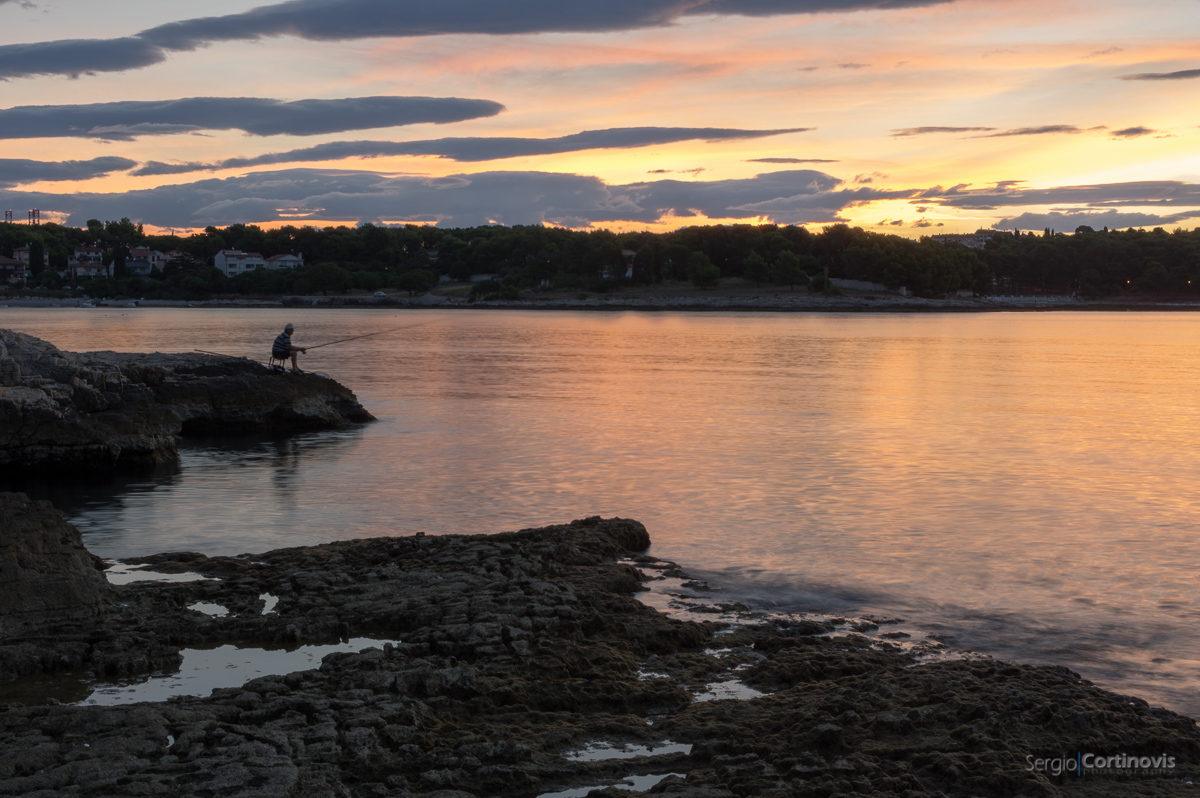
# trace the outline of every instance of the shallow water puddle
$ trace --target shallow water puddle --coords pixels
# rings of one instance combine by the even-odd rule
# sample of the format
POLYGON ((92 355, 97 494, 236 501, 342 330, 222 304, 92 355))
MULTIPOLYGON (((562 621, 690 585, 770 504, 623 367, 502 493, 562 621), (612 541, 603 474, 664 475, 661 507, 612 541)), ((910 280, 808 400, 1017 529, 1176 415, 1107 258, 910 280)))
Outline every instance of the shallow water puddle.
POLYGON ((567 755, 567 760, 590 762, 618 759, 624 759, 647 756, 658 756, 675 753, 691 754, 692 744, 681 744, 668 741, 661 745, 653 748, 647 746, 629 745, 614 746, 607 743, 593 743, 580 750, 567 755))
POLYGON ((693 701, 702 702, 724 700, 748 700, 768 695, 765 693, 757 690, 737 680, 729 680, 708 684, 703 692, 693 694, 693 701))
POLYGON ((126 585, 136 582, 147 581, 177 583, 199 581, 220 581, 194 572, 174 573, 166 573, 149 570, 141 566, 131 565, 109 560, 105 560, 109 567, 103 572, 109 583, 115 585, 126 585))
POLYGON ((560 791, 539 794, 538 798, 583 798, 591 791, 609 786, 626 787, 633 790, 640 791, 648 790, 663 780, 671 776, 683 778, 685 774, 673 773, 661 774, 631 775, 611 785, 605 784, 597 784, 560 791))
POLYGON ((249 680, 268 675, 281 675, 318 667, 325 656, 332 653, 355 653, 370 647, 381 647, 384 642, 367 638, 353 638, 346 642, 326 645, 309 645, 290 650, 271 650, 259 648, 239 648, 229 645, 208 649, 183 649, 183 662, 178 672, 156 676, 140 682, 115 684, 93 683, 91 695, 76 704, 109 706, 145 701, 162 701, 180 695, 207 696, 213 689, 239 687, 249 680))
POLYGON ((275 614, 275 608, 279 602, 279 598, 269 593, 259 594, 259 600, 264 602, 264 607, 262 611, 262 615, 275 614))
POLYGON ((204 602, 197 602, 187 606, 187 609, 200 612, 207 615, 215 617, 225 617, 229 615, 229 610, 222 605, 214 603, 204 602))

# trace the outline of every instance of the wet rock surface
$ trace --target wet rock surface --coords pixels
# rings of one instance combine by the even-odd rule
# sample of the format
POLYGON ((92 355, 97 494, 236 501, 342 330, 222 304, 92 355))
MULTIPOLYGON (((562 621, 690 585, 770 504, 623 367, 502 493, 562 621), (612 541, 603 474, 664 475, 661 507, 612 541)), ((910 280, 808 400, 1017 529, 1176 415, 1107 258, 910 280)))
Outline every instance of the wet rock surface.
POLYGON ((46 341, 9 330, 0 330, 0 475, 151 469, 174 462, 180 435, 218 433, 286 434, 303 431, 338 428, 373 419, 348 389, 332 380, 309 375, 278 374, 250 360, 198 354, 123 354, 111 352, 70 353, 58 349, 46 341))
POLYGON ((85 549, 79 531, 47 502, 33 502, 22 494, 0 492, 0 641, 44 633, 59 633, 98 621, 111 601, 112 589, 102 573, 102 563, 85 549))
POLYGON ((1200 774, 1200 736, 1193 720, 1097 688, 1069 671, 982 661, 920 663, 904 648, 821 622, 772 618, 746 626, 676 620, 638 601, 635 593, 672 566, 647 556, 615 561, 650 546, 647 531, 633 520, 590 518, 564 525, 494 535, 386 538, 343 542, 228 559, 176 552, 139 560, 156 571, 190 571, 216 580, 114 586, 114 603, 90 634, 65 641, 102 654, 84 661, 152 664, 166 650, 217 643, 272 645, 374 635, 398 642, 326 657, 318 669, 268 676, 207 696, 114 707, 7 704, 0 712, 0 795, 61 796, 531 796, 590 785, 596 796, 665 795, 687 798, 742 796, 1012 796, 1193 794, 1186 782, 1200 774), (1162 773, 1063 774, 1030 770, 1028 758, 1074 757, 1078 753, 1176 758, 1162 773), (695 700, 707 685, 738 679, 764 693, 750 700, 695 700), (588 746, 641 746, 624 758, 571 756, 588 746), (655 774, 646 793, 617 783, 631 774, 655 774), (220 603, 230 614, 214 618, 186 608, 196 602, 220 603), (272 612, 264 614, 263 594, 279 598, 272 612))

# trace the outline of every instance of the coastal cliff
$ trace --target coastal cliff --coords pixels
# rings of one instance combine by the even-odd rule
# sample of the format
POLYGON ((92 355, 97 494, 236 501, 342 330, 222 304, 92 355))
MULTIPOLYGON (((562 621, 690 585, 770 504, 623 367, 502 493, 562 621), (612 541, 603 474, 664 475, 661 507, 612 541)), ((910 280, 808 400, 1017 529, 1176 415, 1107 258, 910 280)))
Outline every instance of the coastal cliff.
POLYGON ((339 428, 373 419, 350 390, 334 381, 311 375, 277 374, 250 360, 199 354, 126 354, 111 352, 74 353, 62 351, 44 340, 0 328, 0 475, 148 470, 175 461, 179 437, 212 433, 281 434, 339 428))
MULTIPOLYGON (((224 644, 275 646, 367 635, 380 641, 356 653, 330 654, 314 669, 259 677, 208 696, 107 707, 26 701, 0 705, 0 795, 123 796, 139 795, 521 797, 571 789, 608 798, 651 793, 686 798, 749 796, 1108 796, 1192 794, 1191 782, 1200 772, 1200 733, 1192 719, 1099 689, 1066 669, 1032 667, 986 660, 927 661, 869 631, 876 623, 772 616, 716 605, 694 604, 696 621, 679 621, 636 600, 645 587, 688 578, 677 565, 645 555, 651 537, 636 520, 589 518, 562 525, 497 534, 398 537, 348 541, 234 558, 169 553, 127 561, 161 572, 191 571, 207 581, 114 585, 111 602, 88 633, 42 629, 37 638, 44 672, 64 667, 52 654, 57 642, 84 652, 80 662, 98 673, 115 664, 117 647, 145 668, 160 668, 179 647, 224 644), (1078 775, 1030 763, 1080 754, 1137 757, 1161 764, 1078 775), (222 605, 229 614, 216 618, 187 608, 197 602, 222 605), (268 611, 263 596, 279 599, 268 611)), ((0 639, 0 654, 30 644, 28 632, 0 639)), ((48 507, 7 497, 5 506, 43 515, 48 507)), ((62 680, 64 702, 79 688, 77 678, 62 680)))

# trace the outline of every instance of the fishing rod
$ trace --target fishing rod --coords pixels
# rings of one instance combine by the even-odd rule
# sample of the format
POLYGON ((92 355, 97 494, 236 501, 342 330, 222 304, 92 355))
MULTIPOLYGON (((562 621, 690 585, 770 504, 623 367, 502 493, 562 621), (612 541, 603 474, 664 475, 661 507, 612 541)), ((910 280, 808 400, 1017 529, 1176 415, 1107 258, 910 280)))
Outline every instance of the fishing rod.
POLYGON ((194 349, 193 352, 199 353, 219 356, 237 359, 249 359, 242 357, 236 356, 223 353, 219 353, 205 350, 194 349))
POLYGON ((431 323, 427 321, 416 324, 399 327, 373 333, 366 334, 306 347, 303 348, 308 350, 359 339, 401 330, 409 329, 431 323))

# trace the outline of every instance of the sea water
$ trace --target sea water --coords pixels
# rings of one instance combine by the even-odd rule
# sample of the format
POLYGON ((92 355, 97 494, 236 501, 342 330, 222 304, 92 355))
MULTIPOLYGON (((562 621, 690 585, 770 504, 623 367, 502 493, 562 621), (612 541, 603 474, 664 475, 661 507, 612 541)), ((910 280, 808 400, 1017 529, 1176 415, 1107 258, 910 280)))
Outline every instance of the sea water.
POLYGON ((1104 686, 1200 717, 1200 662, 1197 510, 1200 505, 1200 315, 1190 313, 770 314, 460 310, 0 309, 0 326, 38 335, 67 350, 178 351, 201 349, 262 360, 285 321, 295 322, 298 346, 393 330, 301 354, 301 367, 326 372, 353 389, 379 422, 350 430, 273 440, 185 442, 177 474, 17 485, 58 503, 100 556, 116 558, 169 550, 238 554, 361 536, 497 532, 597 515, 636 518, 649 527, 655 556, 677 560, 695 575, 723 586, 722 600, 787 611, 898 616, 952 646, 1025 662, 1064 664, 1104 686))

